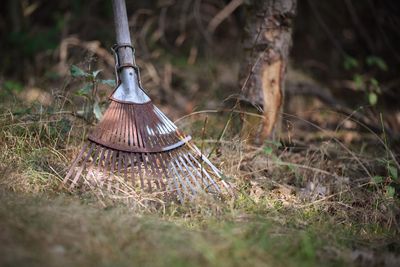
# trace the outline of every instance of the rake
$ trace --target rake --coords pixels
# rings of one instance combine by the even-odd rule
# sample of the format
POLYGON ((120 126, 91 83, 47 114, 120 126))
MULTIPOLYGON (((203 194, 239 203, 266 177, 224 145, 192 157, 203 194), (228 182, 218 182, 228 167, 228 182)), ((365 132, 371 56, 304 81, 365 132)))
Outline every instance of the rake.
POLYGON ((102 119, 89 135, 88 139, 73 162, 62 183, 72 189, 86 184, 107 187, 112 190, 118 190, 119 186, 118 182, 121 177, 135 189, 141 192, 162 194, 169 199, 183 202, 187 199, 192 200, 196 196, 202 193, 209 193, 219 195, 230 191, 230 186, 222 178, 222 174, 201 152, 191 141, 191 137, 184 135, 164 113, 153 104, 150 98, 144 91, 140 81, 140 74, 134 58, 134 49, 131 43, 126 9, 125 0, 113 0, 113 9, 117 43, 113 48, 115 59, 115 71, 117 86, 110 97, 110 104, 102 119))

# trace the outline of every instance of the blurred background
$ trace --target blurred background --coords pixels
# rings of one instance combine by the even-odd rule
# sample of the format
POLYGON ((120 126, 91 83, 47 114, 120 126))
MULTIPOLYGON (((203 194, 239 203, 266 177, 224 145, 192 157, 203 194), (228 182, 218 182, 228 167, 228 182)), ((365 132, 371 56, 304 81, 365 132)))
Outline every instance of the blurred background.
MULTIPOLYGON (((315 122, 324 127, 336 123, 334 119, 310 111, 329 109, 345 114, 354 113, 357 119, 378 133, 385 129, 394 140, 400 131, 400 89, 399 65, 400 59, 400 8, 397 1, 351 0, 328 1, 306 0, 297 2, 297 13, 293 23, 293 39, 288 70, 284 111, 315 122)), ((157 104, 164 105, 168 115, 175 119, 194 110, 230 107, 229 97, 240 92, 239 77, 244 55, 242 43, 244 26, 253 14, 244 12, 251 1, 237 1, 236 7, 223 20, 216 23, 212 19, 231 1, 213 0, 188 0, 126 1, 130 26, 144 85, 157 104)), ((18 101, 28 105, 34 103, 46 106, 54 105, 57 99, 65 97, 71 100, 71 104, 80 105, 76 93, 82 86, 82 81, 71 76, 70 69, 73 64, 86 71, 102 70, 99 77, 103 79, 113 79, 113 58, 110 48, 115 42, 111 0, 61 0, 57 1, 35 0, 2 0, 0 15, 0 77, 1 97, 5 105, 18 101)), ((100 84, 99 94, 103 102, 112 90, 110 86, 100 84)), ((347 125, 349 129, 359 126, 347 125)))

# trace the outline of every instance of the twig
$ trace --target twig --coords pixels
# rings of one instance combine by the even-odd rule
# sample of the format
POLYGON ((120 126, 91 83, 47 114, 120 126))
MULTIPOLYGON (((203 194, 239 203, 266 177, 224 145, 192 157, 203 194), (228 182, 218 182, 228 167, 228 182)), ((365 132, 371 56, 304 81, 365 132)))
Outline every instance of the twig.
MULTIPOLYGON (((357 161, 368 176, 372 178, 372 176, 368 169, 366 167, 354 153, 348 148, 339 140, 335 137, 332 137, 333 140, 337 143, 357 161)), ((327 131, 316 124, 306 120, 294 115, 286 113, 281 113, 284 115, 288 117, 293 117, 298 119, 310 125, 323 132, 325 132, 327 131)))
POLYGON ((304 208, 317 204, 326 200, 332 198, 336 196, 350 191, 356 188, 361 188, 367 185, 371 184, 371 182, 367 182, 357 186, 358 187, 352 188, 351 188, 335 193, 317 200, 310 203, 305 204, 300 206, 297 207, 299 208, 304 208))
MULTIPOLYGON (((395 135, 392 130, 386 127, 383 129, 379 126, 369 121, 364 115, 357 112, 357 110, 353 110, 345 106, 333 96, 330 92, 332 90, 325 90, 319 86, 314 85, 310 83, 288 83, 286 89, 288 94, 293 96, 300 95, 304 95, 311 96, 315 97, 339 113, 343 114, 347 116, 352 117, 359 121, 360 125, 367 127, 375 133, 381 133, 384 131, 388 134, 391 139, 395 139, 395 135)), ((363 107, 358 108, 362 109, 363 107)))
POLYGON ((201 33, 207 42, 208 43, 212 43, 212 41, 211 36, 210 36, 208 31, 204 28, 202 21, 203 16, 201 14, 201 0, 195 0, 194 5, 193 13, 195 18, 195 20, 201 33))
POLYGON ((235 11, 239 6, 243 4, 244 0, 233 0, 228 4, 220 11, 215 15, 209 23, 207 27, 207 30, 211 33, 213 33, 219 25, 235 11))
MULTIPOLYGON (((350 179, 350 178, 342 176, 336 175, 338 174, 331 173, 327 171, 313 167, 305 165, 300 164, 292 163, 281 161, 272 161, 269 163, 282 166, 293 166, 298 168, 310 170, 315 172, 320 173, 336 178, 346 179, 350 179)), ((265 168, 261 169, 245 173, 244 175, 249 175, 264 171, 270 169, 268 168, 265 168)))

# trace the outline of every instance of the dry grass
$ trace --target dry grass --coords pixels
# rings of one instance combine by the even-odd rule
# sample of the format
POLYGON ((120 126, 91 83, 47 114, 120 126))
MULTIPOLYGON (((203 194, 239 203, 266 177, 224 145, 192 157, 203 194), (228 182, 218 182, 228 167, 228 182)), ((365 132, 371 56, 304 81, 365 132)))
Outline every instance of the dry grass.
MULTIPOLYGON (((5 257, 1 257, 0 265, 15 266, 59 266, 71 265, 86 266, 131 266, 133 262, 139 266, 276 266, 349 265, 372 266, 379 265, 394 266, 399 261, 400 245, 397 236, 399 232, 399 199, 396 193, 392 196, 387 193, 387 185, 398 186, 386 168, 392 159, 385 146, 379 142, 348 145, 335 133, 319 129, 319 138, 302 142, 296 134, 285 146, 271 142, 261 147, 253 147, 233 135, 234 129, 228 129, 220 142, 216 138, 224 126, 224 116, 210 116, 205 138, 197 141, 206 153, 215 150, 212 158, 222 169, 228 181, 236 186, 236 198, 220 202, 205 198, 194 204, 178 206, 164 201, 156 195, 139 194, 121 180, 121 191, 111 193, 97 188, 83 193, 71 194, 58 186, 78 148, 88 127, 71 116, 39 109, 17 115, 5 111, 0 119, 0 190, 1 201, 0 212, 0 250, 5 257), (376 175, 384 177, 384 181, 376 181, 376 175)), ((179 122, 182 127, 186 125, 203 126, 204 114, 196 114, 179 122)), ((195 127, 186 131, 197 131, 195 127)))

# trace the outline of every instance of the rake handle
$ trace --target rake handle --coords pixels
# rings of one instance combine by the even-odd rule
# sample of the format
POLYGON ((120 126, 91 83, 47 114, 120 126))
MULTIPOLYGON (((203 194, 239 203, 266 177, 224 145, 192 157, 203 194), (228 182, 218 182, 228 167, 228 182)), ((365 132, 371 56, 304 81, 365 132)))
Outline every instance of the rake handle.
MULTIPOLYGON (((128 22, 126 7, 125 0, 112 0, 113 5, 114 19, 115 28, 117 44, 119 45, 123 44, 124 45, 131 45, 131 41, 128 22)), ((129 47, 122 47, 118 49, 119 64, 134 64, 133 53, 132 49, 129 47)))

